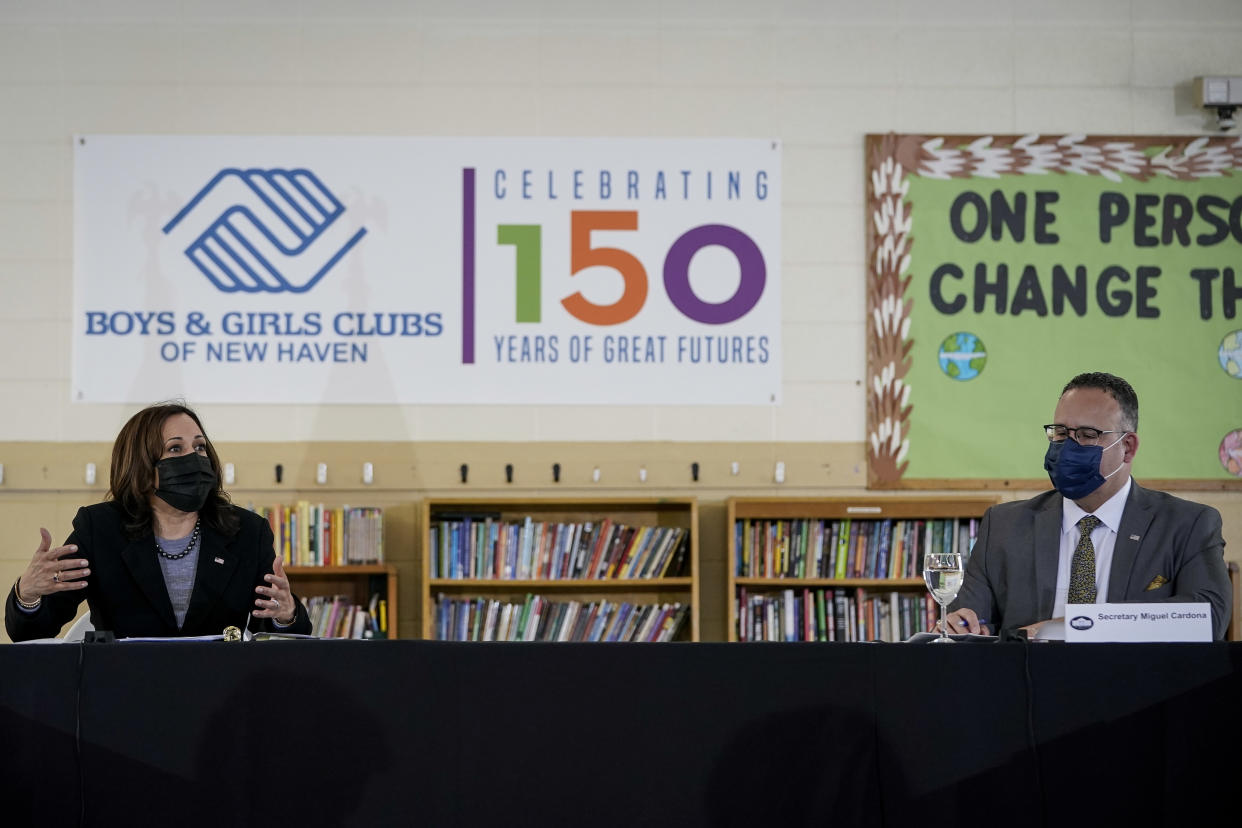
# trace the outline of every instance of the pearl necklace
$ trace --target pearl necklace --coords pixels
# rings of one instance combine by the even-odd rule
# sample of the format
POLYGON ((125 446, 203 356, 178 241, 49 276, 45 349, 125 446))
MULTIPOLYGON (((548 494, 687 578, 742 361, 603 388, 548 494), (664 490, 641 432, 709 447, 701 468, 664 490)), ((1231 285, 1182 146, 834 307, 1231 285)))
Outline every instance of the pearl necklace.
POLYGON ((189 542, 184 550, 177 554, 170 554, 163 550, 156 540, 155 547, 158 554, 168 560, 177 560, 185 557, 191 553, 197 544, 200 534, 200 529, 201 519, 197 520, 189 542))

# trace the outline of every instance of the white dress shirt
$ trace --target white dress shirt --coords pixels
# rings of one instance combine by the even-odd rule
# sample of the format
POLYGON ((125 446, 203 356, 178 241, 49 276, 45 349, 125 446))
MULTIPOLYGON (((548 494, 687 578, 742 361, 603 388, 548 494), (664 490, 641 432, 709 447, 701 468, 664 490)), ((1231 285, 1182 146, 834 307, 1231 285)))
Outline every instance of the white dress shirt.
POLYGON ((1128 477, 1122 488, 1092 513, 1084 512, 1073 500, 1063 497, 1063 518, 1060 538, 1058 572, 1052 618, 1064 618, 1068 594, 1073 555, 1079 542, 1080 534, 1078 523, 1087 514, 1093 514, 1101 521, 1090 534, 1095 553, 1097 594, 1095 603, 1104 603, 1106 599, 1115 542, 1133 478, 1128 477))

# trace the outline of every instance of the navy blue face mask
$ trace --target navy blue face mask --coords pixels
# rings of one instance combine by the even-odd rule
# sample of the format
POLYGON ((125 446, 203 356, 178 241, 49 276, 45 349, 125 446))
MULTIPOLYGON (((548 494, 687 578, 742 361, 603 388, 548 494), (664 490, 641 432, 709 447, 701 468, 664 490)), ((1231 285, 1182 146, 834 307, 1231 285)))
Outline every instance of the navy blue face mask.
POLYGON ((1124 434, 1118 440, 1106 447, 1096 446, 1083 446, 1071 438, 1056 442, 1050 442, 1045 457, 1044 466, 1054 487, 1063 495, 1072 500, 1080 500, 1098 489, 1121 468, 1122 463, 1107 476, 1100 474, 1100 464, 1104 449, 1113 447, 1124 438, 1124 434))

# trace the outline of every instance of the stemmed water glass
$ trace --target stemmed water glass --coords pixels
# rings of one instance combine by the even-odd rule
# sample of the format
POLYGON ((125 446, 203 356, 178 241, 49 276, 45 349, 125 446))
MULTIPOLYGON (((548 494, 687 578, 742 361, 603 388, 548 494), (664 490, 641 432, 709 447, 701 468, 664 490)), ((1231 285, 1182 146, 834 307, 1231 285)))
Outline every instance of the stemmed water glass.
POLYGON ((924 576, 927 587, 940 606, 941 635, 931 643, 954 643, 947 633, 946 612, 946 605, 955 599, 961 587, 963 579, 963 570, 962 555, 955 553, 929 553, 925 556, 924 569, 924 576))

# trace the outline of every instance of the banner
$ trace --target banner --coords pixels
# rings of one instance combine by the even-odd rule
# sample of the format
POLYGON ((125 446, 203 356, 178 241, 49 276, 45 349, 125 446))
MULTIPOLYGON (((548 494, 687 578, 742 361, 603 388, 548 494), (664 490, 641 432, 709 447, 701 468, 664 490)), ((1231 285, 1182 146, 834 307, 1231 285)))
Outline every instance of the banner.
POLYGON ((1242 164, 1242 141, 1234 137, 952 136, 868 135, 868 448, 870 486, 980 485, 987 481, 1042 480, 1046 425, 1064 384, 1077 373, 1103 370, 1126 378, 1138 392, 1140 448, 1134 464, 1136 478, 1227 483, 1242 476, 1242 164))
POLYGON ((296 403, 769 404, 780 402, 780 146, 765 140, 561 139, 81 136, 75 139, 73 400, 144 403, 182 395, 193 402, 296 403))

